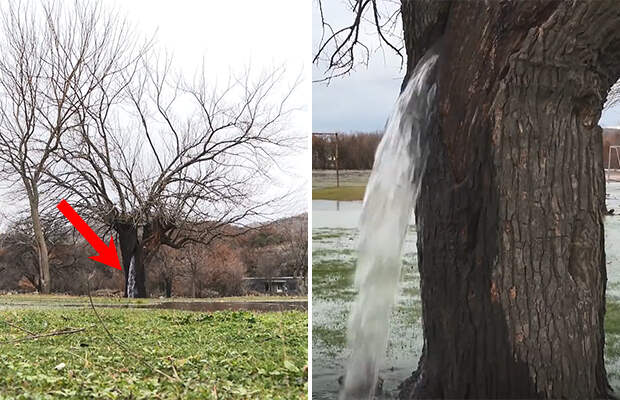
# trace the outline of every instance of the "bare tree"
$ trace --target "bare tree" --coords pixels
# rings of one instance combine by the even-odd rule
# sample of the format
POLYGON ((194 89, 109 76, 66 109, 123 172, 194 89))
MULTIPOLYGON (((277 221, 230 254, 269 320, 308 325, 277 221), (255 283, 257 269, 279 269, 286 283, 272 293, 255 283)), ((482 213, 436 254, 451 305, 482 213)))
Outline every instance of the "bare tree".
POLYGON ((173 285, 176 277, 180 275, 179 266, 182 262, 179 258, 178 250, 166 247, 161 247, 154 256, 153 262, 155 279, 162 291, 164 296, 168 298, 172 296, 173 285))
MULTIPOLYGON (((33 234, 33 222, 29 216, 15 218, 9 225, 6 230, 1 236, 4 255, 0 257, 0 261, 11 267, 11 274, 16 282, 24 277, 37 291, 42 291, 42 282, 37 239, 33 234)), ((49 254, 49 264, 59 267, 71 266, 78 257, 74 254, 67 254, 61 250, 70 236, 71 229, 62 221, 48 215, 42 215, 39 222, 45 242, 46 248, 50 249, 49 254)))
POLYGON ((287 237, 288 253, 290 255, 293 266, 292 270, 293 274, 298 280, 300 284, 299 291, 303 293, 307 293, 308 257, 308 214, 304 214, 299 217, 292 219, 288 227, 287 237))
POLYGON ((0 263, 10 267, 9 273, 4 274, 4 280, 10 280, 16 283, 25 278, 31 287, 39 291, 41 290, 40 268, 38 262, 38 255, 37 244, 33 239, 31 226, 24 227, 20 222, 9 226, 7 232, 2 234, 2 253, 0 256, 0 263))
POLYGON ((342 134, 338 135, 337 144, 334 136, 317 135, 313 135, 312 140, 312 165, 313 169, 324 169, 335 168, 335 158, 337 153, 338 159, 337 165, 341 169, 360 170, 371 169, 373 165, 375 153, 382 136, 378 131, 374 133, 362 133, 342 134), (339 150, 336 153, 336 144, 339 150))
POLYGON ((146 293, 144 268, 162 244, 179 249, 191 243, 209 244, 220 237, 242 234, 233 225, 250 229, 252 224, 269 216, 278 197, 267 193, 270 168, 276 164, 279 153, 294 146, 297 139, 285 133, 287 118, 294 109, 288 106, 289 98, 298 82, 283 90, 279 85, 284 73, 282 67, 253 79, 248 70, 241 78, 233 78, 223 87, 208 84, 209 79, 203 69, 192 82, 185 81, 172 71, 170 59, 159 60, 156 54, 144 58, 140 70, 124 80, 126 84, 112 86, 100 85, 97 89, 102 99, 114 99, 81 107, 79 126, 60 152, 61 172, 54 174, 53 179, 63 197, 70 197, 82 213, 105 224, 118 234, 126 278, 125 291, 128 296, 145 297, 146 293), (133 113, 125 112, 129 106, 133 113))
POLYGON ((117 54, 122 53, 128 42, 125 27, 116 14, 106 12, 96 3, 74 2, 70 5, 55 3, 12 2, 2 8, 0 50, 0 160, 3 172, 11 177, 13 183, 21 186, 28 200, 35 238, 42 293, 50 293, 49 256, 40 221, 43 181, 47 171, 53 167, 54 153, 58 149, 63 136, 80 122, 77 118, 80 104, 91 95, 101 79, 113 73, 117 65, 117 54))
POLYGON ((246 268, 238 251, 237 252, 238 244, 236 239, 231 239, 227 240, 222 240, 212 243, 207 249, 207 257, 202 261, 206 264, 202 274, 204 289, 208 291, 202 290, 199 294, 202 296, 233 296, 243 294, 243 278, 246 272, 246 268))
POLYGON ((199 244, 193 244, 188 246, 187 246, 180 261, 179 269, 180 275, 186 278, 189 283, 191 288, 189 297, 196 298, 198 293, 202 288, 201 283, 206 265, 206 260, 208 259, 209 255, 206 247, 199 244))

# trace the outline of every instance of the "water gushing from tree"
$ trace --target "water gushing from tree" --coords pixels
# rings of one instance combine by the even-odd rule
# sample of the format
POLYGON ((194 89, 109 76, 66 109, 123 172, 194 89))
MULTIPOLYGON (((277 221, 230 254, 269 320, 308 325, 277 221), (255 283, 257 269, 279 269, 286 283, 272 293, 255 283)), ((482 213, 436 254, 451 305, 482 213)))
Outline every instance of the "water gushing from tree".
POLYGON ((128 274, 127 295, 128 298, 136 298, 138 294, 136 283, 136 273, 135 260, 135 256, 131 256, 130 265, 128 274))
POLYGON ((377 151, 373 168, 366 191, 360 223, 360 234, 355 282, 358 295, 352 308, 348 334, 348 342, 351 354, 345 378, 341 399, 368 399, 373 397, 378 376, 378 370, 386 351, 391 311, 397 292, 401 268, 402 247, 414 205, 418 196, 422 173, 425 167, 428 153, 424 138, 427 133, 433 110, 436 88, 433 71, 437 58, 437 54, 429 53, 419 62, 397 102, 395 109, 388 121, 384 135, 377 151))

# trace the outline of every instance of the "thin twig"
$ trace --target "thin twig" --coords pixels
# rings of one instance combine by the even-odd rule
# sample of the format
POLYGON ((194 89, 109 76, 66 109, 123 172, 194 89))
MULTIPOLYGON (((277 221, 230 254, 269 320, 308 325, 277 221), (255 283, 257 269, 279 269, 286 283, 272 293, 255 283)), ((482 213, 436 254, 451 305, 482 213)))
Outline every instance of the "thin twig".
POLYGON ((38 335, 34 333, 18 325, 17 325, 5 320, 0 321, 4 323, 7 325, 17 329, 30 335, 30 336, 34 336, 38 335))
POLYGON ((180 380, 180 378, 174 365, 174 360, 170 355, 168 358, 169 362, 170 361, 172 369, 173 369, 174 375, 176 378, 180 380))
POLYGON ((22 342, 30 340, 34 340, 39 338, 56 336, 70 334, 78 333, 83 331, 87 328, 80 328, 78 329, 57 331, 45 334, 36 335, 32 335, 27 337, 13 340, 0 342, 0 344, 5 344, 22 342))
POLYGON ((113 336, 108 329, 95 307, 92 298, 90 285, 88 277, 86 280, 87 282, 88 295, 91 307, 96 316, 107 335, 110 340, 120 348, 134 357, 144 365, 148 368, 171 380, 176 381, 183 382, 179 377, 175 378, 154 367, 149 363, 141 356, 133 351, 123 342, 113 336))

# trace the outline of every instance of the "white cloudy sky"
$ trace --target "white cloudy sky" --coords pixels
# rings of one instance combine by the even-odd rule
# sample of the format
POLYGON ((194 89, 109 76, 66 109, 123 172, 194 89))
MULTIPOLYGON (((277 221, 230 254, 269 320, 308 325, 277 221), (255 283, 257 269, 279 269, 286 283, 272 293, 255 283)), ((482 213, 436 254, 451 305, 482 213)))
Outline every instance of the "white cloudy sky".
MULTIPOLYGON (((312 127, 314 132, 372 132, 383 128, 399 93, 404 71, 400 66, 400 59, 393 52, 375 52, 368 66, 359 65, 351 75, 332 80, 328 86, 323 83, 313 83, 312 116, 312 127)), ((343 27, 351 24, 351 13, 341 0, 323 1, 324 13, 335 29, 343 27)), ((312 34, 313 56, 316 52, 321 36, 321 22, 319 10, 313 0, 312 18, 313 36, 312 34)), ((604 127, 620 125, 620 105, 604 111, 599 124, 604 127)), ((376 35, 371 26, 366 26, 362 31, 361 39, 376 47, 376 35)), ((313 80, 324 78, 325 65, 313 66, 313 80)))

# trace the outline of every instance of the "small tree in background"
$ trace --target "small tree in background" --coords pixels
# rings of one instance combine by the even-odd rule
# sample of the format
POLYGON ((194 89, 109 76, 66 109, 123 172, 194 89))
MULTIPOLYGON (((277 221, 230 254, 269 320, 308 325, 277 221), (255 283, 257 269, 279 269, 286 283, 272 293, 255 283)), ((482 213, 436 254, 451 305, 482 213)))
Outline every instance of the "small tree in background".
POLYGON ((68 5, 52 2, 19 2, 9 1, 0 8, 2 15, 0 19, 0 169, 10 180, 11 188, 18 187, 24 192, 28 202, 34 235, 40 292, 50 293, 49 255, 41 223, 41 209, 43 182, 47 171, 53 167, 54 156, 64 135, 78 124, 78 109, 81 99, 90 98, 96 87, 119 67, 118 61, 131 45, 124 21, 114 14, 106 12, 96 2, 72 2, 68 5))

